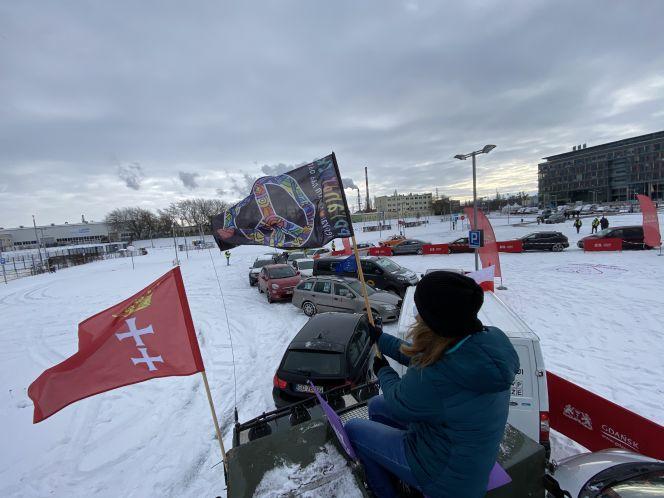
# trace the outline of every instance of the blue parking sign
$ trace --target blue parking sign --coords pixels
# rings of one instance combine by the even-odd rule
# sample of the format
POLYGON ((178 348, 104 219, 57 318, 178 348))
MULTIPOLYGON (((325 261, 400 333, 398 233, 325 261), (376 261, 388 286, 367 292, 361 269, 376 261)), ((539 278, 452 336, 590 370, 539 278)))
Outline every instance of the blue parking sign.
POLYGON ((471 230, 468 237, 469 243, 469 247, 475 249, 480 249, 483 245, 483 230, 471 230))
POLYGON ((0 257, 0 265, 4 265, 6 262, 5 258, 0 257))

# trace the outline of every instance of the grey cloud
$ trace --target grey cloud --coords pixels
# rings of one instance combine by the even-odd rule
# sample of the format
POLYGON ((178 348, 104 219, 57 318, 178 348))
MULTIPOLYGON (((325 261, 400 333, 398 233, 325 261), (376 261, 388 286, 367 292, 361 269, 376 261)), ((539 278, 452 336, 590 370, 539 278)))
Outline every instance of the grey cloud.
POLYGON ((200 176, 198 173, 191 173, 180 171, 179 170, 178 174, 181 181, 185 187, 192 190, 198 188, 198 185, 195 179, 200 176))
POLYGON ((217 196, 221 197, 225 196, 227 192, 226 190, 221 188, 217 188, 215 191, 217 195, 217 196))
POLYGON ((135 162, 126 165, 122 165, 118 166, 118 177, 125 182, 126 186, 134 190, 139 190, 141 187, 141 183, 145 177, 145 175, 140 164, 135 162))
POLYGON ((262 165, 261 170, 266 176, 273 176, 288 172, 296 167, 282 163, 275 165, 262 165))
POLYGON ((660 21, 664 16, 664 1, 644 0, 637 4, 607 0, 599 9, 595 2, 533 2, 529 0, 466 2, 409 1, 323 2, 308 3, 272 2, 203 3, 195 10, 167 0, 156 11, 150 3, 121 0, 111 3, 73 0, 66 10, 56 3, 5 2, 0 5, 0 64, 3 74, 0 96, 0 166, 7 189, 0 197, 3 224, 26 224, 34 187, 56 221, 93 211, 97 220, 117 198, 127 205, 145 202, 164 208, 179 192, 173 179, 184 169, 214 179, 213 186, 198 185, 196 196, 214 196, 219 185, 227 202, 248 193, 255 175, 281 173, 302 161, 336 153, 343 178, 363 178, 363 168, 368 165, 371 195, 438 189, 462 197, 471 195, 469 162, 450 161, 453 156, 494 142, 499 147, 478 162, 478 188, 481 196, 514 188, 536 190, 539 158, 581 143, 595 144, 662 129, 664 46, 660 21), (131 175, 122 185, 115 181, 115 155, 137 161, 151 176, 131 175), (219 171, 229 171, 228 179, 216 181, 219 171), (31 179, 49 177, 48 185, 31 179), (282 28, 296 24, 296 31, 282 28))
POLYGON ((341 180, 343 185, 345 189, 354 189, 359 190, 359 188, 354 182, 351 178, 342 178, 341 180))

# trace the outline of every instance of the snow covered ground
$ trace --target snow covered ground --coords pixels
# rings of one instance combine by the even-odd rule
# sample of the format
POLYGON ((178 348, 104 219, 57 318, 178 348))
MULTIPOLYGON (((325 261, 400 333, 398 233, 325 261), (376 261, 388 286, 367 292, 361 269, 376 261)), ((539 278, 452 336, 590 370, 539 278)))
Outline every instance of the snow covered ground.
MULTIPOLYGON (((76 323, 130 296, 170 269, 175 256, 171 239, 143 243, 150 254, 135 258, 135 271, 129 259, 109 260, 0 284, 0 374, 4 385, 0 395, 0 418, 4 443, 0 452, 0 496, 48 496, 225 496, 218 448, 200 376, 157 379, 79 401, 38 425, 32 425, 32 405, 25 390, 42 371, 76 352, 76 323)), ((587 254, 575 247, 579 237, 569 222, 556 225, 508 225, 506 217, 492 220, 499 241, 541 230, 562 230, 573 246, 561 253, 500 254, 506 290, 496 292, 541 336, 546 368, 654 421, 663 424, 664 318, 664 258, 651 251, 587 254)), ((286 346, 306 320, 304 314, 289 303, 268 304, 264 296, 248 285, 248 268, 257 255, 267 252, 261 247, 235 248, 228 268, 217 250, 190 251, 188 256, 180 254, 183 275, 215 403, 221 419, 226 447, 230 448, 234 405, 242 421, 272 409, 272 377, 286 346), (230 338, 215 272, 216 267, 226 303, 236 365, 236 395, 230 338)), ((420 273, 428 268, 473 268, 473 254, 395 257, 398 263, 420 273)), ((464 234, 432 218, 430 226, 408 229, 406 235, 433 242, 449 241, 464 234)), ((641 223, 641 214, 609 217, 612 226, 641 223)), ((562 437, 554 439, 554 456, 572 452, 572 445, 562 437)), ((358 241, 378 241, 379 233, 363 234, 358 224, 358 241)), ((580 236, 590 234, 589 219, 580 236)), ((394 332, 396 325, 387 325, 385 330, 394 332)))

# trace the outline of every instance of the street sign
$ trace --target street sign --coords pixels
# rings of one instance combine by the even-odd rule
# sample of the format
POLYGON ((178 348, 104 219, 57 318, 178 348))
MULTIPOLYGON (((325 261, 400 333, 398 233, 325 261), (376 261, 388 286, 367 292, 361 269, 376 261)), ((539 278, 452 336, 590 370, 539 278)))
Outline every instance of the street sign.
POLYGON ((6 262, 5 258, 1 257, 0 258, 0 265, 4 265, 6 262))
POLYGON ((469 247, 473 249, 478 249, 483 247, 484 243, 483 230, 470 230, 469 233, 469 247))

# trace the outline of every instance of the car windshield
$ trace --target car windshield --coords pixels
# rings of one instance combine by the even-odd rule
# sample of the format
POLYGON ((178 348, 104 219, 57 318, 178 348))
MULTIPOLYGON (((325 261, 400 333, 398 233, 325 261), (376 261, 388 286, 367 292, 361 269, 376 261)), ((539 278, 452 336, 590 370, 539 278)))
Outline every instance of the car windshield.
POLYGON ((640 475, 605 488, 602 491, 598 496, 600 498, 646 498, 664 495, 664 471, 660 471, 662 470, 640 475))
POLYGON ((306 269, 313 269, 313 265, 314 261, 312 260, 303 260, 301 261, 297 261, 297 265, 299 270, 306 269))
POLYGON ((262 268, 262 267, 273 263, 273 261, 271 260, 258 260, 254 262, 253 267, 254 268, 262 268))
POLYGON ((289 350, 283 364, 283 370, 294 372, 301 373, 307 376, 316 375, 342 375, 342 354, 338 353, 317 351, 295 350, 289 350))
POLYGON ((606 229, 600 230, 597 234, 597 236, 606 236, 614 229, 608 228, 606 229))
POLYGON ((386 271, 391 272, 402 270, 400 266, 389 259, 383 258, 381 258, 376 261, 379 266, 386 271))
POLYGON ((293 268, 284 266, 284 267, 273 268, 269 269, 269 278, 274 279, 287 278, 295 276, 295 271, 293 268))
POLYGON ((296 259, 304 258, 306 253, 300 252, 296 253, 290 253, 288 257, 288 261, 292 261, 296 259))
MULTIPOLYGON (((352 289, 359 295, 362 296, 361 285, 362 284, 358 281, 355 281, 351 282, 347 282, 347 285, 352 289)), ((371 287, 372 286, 366 285, 367 293, 368 296, 372 296, 371 295, 376 293, 376 290, 371 287)))

